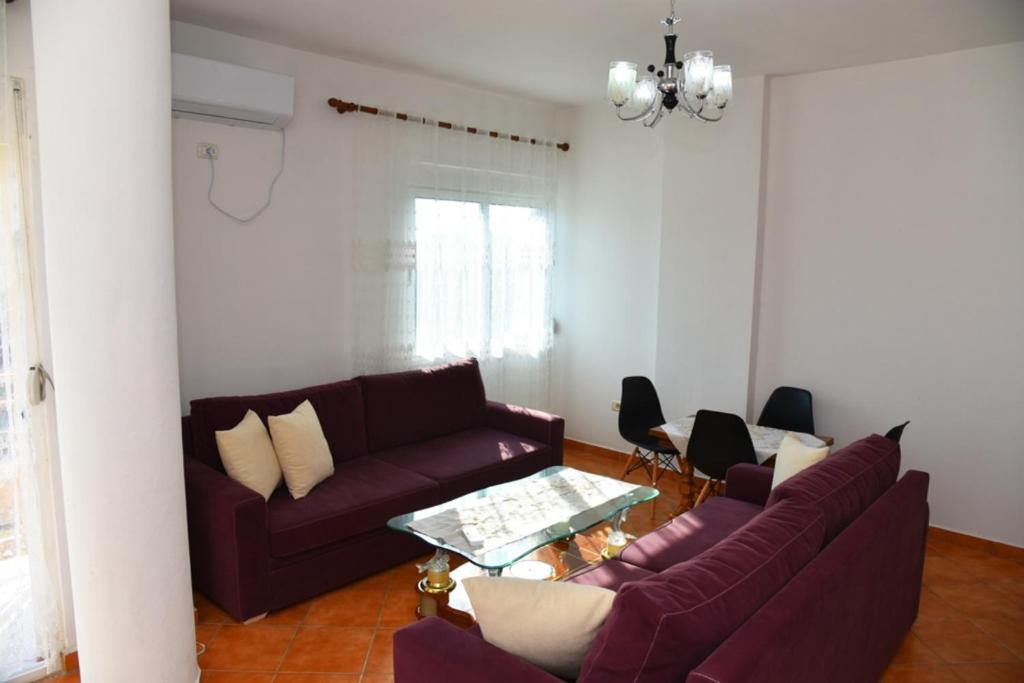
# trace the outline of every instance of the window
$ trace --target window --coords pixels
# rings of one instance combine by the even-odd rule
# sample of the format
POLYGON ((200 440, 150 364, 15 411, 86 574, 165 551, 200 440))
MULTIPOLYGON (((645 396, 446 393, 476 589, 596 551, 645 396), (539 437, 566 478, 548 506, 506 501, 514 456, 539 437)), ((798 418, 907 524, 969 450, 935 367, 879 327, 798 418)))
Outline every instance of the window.
POLYGON ((546 351, 549 344, 548 272, 551 260, 550 232, 544 213, 537 208, 479 201, 461 201, 420 197, 415 203, 416 248, 416 355, 427 360, 469 355, 498 358, 511 354, 535 357, 546 351))

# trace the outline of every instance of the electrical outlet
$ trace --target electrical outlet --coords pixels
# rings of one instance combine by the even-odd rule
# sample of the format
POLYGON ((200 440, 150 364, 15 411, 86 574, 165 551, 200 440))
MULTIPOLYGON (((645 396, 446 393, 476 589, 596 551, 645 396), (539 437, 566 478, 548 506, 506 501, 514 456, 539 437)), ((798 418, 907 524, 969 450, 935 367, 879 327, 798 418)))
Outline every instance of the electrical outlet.
POLYGON ((619 412, 621 408, 621 402, 618 400, 613 400, 611 403, 611 410, 615 412, 619 412))
POLYGON ((202 142, 197 144, 197 157, 201 159, 211 159, 216 160, 218 157, 218 145, 211 143, 202 142))

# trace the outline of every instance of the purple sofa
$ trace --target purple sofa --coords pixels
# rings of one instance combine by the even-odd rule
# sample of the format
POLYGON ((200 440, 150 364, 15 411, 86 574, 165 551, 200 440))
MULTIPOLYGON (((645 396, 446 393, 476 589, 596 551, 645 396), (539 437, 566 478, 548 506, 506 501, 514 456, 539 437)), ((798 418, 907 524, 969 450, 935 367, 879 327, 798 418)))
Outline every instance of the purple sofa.
POLYGON ((265 395, 192 400, 190 417, 183 418, 186 496, 193 586, 237 619, 245 620, 314 596, 431 550, 415 537, 385 528, 390 517, 439 503, 489 485, 520 478, 562 462, 564 422, 559 416, 487 401, 476 359, 424 370, 359 377, 352 380, 265 395), (251 408, 265 421, 267 416, 288 413, 308 398, 315 408, 334 460, 335 473, 300 500, 293 500, 283 485, 268 500, 226 476, 216 446, 215 431, 233 428, 251 408))
MULTIPOLYGON (((617 590, 612 610, 583 663, 578 683, 709 683, 827 681, 834 683, 878 681, 917 615, 928 521, 928 474, 911 470, 897 481, 900 461, 899 445, 877 434, 854 443, 771 490, 771 469, 750 465, 736 465, 727 474, 726 493, 678 517, 635 542, 616 559, 601 563, 570 580, 617 590)), ((398 631, 393 639, 396 683, 467 683, 484 680, 494 683, 553 683, 560 680, 485 642, 476 628, 464 631, 434 617, 398 631)))

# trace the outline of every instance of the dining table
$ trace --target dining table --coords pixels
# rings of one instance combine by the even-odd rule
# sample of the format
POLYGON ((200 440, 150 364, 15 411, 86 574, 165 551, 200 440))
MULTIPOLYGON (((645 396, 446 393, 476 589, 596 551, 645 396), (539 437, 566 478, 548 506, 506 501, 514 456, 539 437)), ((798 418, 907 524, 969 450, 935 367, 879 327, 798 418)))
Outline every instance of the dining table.
MULTIPOLYGON (((687 488, 686 499, 691 509, 696 502, 695 471, 692 465, 686 457, 686 452, 696 416, 690 415, 651 428, 648 433, 659 440, 663 445, 674 448, 680 452, 680 458, 684 470, 682 474, 687 488)), ((747 427, 754 447, 757 463, 771 467, 774 466, 774 460, 783 439, 788 433, 792 433, 804 444, 811 447, 834 446, 834 438, 830 436, 809 434, 747 423, 747 427)))

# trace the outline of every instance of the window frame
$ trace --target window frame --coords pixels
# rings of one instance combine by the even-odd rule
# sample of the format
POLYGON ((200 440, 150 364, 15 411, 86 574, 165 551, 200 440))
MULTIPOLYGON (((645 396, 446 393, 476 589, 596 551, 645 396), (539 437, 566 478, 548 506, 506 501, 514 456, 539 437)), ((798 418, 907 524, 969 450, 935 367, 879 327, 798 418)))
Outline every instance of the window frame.
MULTIPOLYGON (((413 193, 413 230, 415 235, 419 229, 416 217, 417 202, 421 200, 430 201, 447 201, 465 204, 477 204, 480 208, 482 219, 484 254, 483 292, 484 310, 482 317, 483 331, 483 348, 478 351, 481 356, 492 357, 494 272, 493 265, 493 240, 491 228, 491 206, 496 205, 531 209, 540 213, 546 215, 541 196, 494 192, 463 192, 434 188, 416 187, 413 193)), ((414 319, 415 331, 418 340, 413 349, 419 349, 418 337, 420 328, 419 298, 420 294, 419 259, 417 254, 414 269, 414 294, 416 303, 414 319)), ((427 361, 439 360, 439 357, 428 357, 414 351, 416 358, 427 361)), ((545 220, 546 238, 551 241, 551 226, 549 220, 545 220)), ((417 234, 416 242, 418 251, 419 238, 417 234)), ((448 356, 447 351, 441 359, 448 356)))

